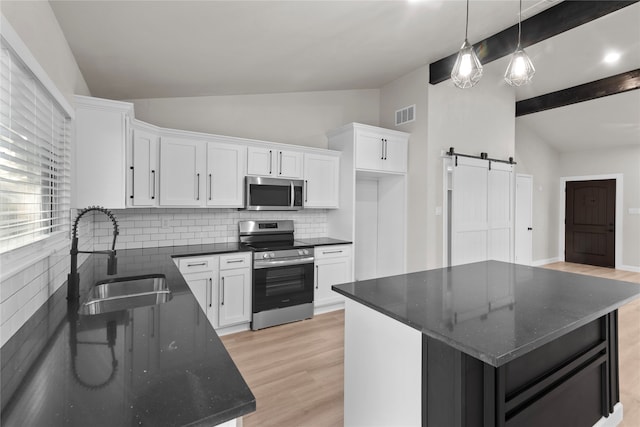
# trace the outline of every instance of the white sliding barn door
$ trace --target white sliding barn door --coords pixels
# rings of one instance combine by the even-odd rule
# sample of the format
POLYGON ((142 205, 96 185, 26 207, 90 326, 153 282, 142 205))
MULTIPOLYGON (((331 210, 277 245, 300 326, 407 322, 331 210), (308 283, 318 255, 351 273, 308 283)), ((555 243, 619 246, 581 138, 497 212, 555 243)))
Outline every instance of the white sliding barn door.
POLYGON ((450 226, 450 265, 457 265, 493 259, 502 261, 511 262, 513 257, 513 166, 480 159, 459 157, 452 171, 450 226))
POLYGON ((488 259, 508 262, 512 262, 514 250, 513 246, 514 214, 514 195, 513 166, 508 164, 491 162, 488 174, 488 226, 489 230, 488 251, 488 259))

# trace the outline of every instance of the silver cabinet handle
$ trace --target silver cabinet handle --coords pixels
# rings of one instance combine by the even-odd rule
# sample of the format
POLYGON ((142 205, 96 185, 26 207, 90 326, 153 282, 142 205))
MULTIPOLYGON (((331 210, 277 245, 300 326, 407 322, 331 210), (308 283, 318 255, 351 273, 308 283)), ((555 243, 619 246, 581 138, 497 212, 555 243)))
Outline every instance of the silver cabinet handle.
POLYGON ((316 278, 315 276, 316 284, 316 289, 319 289, 319 267, 320 266, 316 265, 316 278))
POLYGON ((151 200, 155 199, 156 189, 156 174, 155 170, 153 170, 151 171, 152 175, 153 187, 151 200))
POLYGON ((324 251, 321 253, 325 254, 342 253, 342 250, 333 250, 329 251, 324 251))
POLYGON ((272 150, 269 150, 269 175, 273 174, 272 173, 272 150))
POLYGON ((196 201, 197 200, 199 200, 200 188, 200 175, 198 172, 196 175, 197 185, 196 201))
POLYGON ((283 152, 281 151, 279 151, 279 175, 282 175, 282 160, 283 152))
POLYGON ((305 202, 309 201, 308 200, 308 180, 303 181, 305 182, 305 202))
POLYGON ((135 179, 135 177, 134 166, 130 166, 131 173, 131 177, 132 189, 130 197, 132 199, 134 199, 135 179))
POLYGON ((384 160, 387 160, 388 150, 388 140, 386 139, 384 140, 385 146, 385 151, 384 160))
POLYGON ((233 263, 237 263, 242 262, 245 260, 243 259, 234 259, 232 260, 227 260, 226 263, 228 264, 233 263))
POLYGON ((212 278, 209 278, 209 285, 207 291, 208 299, 208 303, 209 307, 212 307, 212 278))
POLYGON ((212 174, 209 174, 209 200, 212 200, 212 174))
POLYGON ((187 267, 202 266, 204 266, 208 264, 205 262, 201 262, 199 263, 193 263, 187 264, 187 267))
POLYGON ((221 278, 222 283, 222 287, 221 288, 222 292, 221 301, 221 305, 224 305, 225 288, 225 284, 224 277, 221 278))

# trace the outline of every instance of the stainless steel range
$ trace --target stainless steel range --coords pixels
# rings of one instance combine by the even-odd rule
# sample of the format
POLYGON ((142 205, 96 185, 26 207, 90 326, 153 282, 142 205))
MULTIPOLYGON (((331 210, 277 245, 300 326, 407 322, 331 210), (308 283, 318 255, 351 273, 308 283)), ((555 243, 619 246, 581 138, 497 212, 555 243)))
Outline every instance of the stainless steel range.
POLYGON ((292 220, 276 220, 272 221, 239 221, 240 242, 254 250, 253 275, 253 312, 252 329, 256 330, 272 326, 313 317, 314 277, 314 249, 307 244, 294 240, 294 227, 292 220))

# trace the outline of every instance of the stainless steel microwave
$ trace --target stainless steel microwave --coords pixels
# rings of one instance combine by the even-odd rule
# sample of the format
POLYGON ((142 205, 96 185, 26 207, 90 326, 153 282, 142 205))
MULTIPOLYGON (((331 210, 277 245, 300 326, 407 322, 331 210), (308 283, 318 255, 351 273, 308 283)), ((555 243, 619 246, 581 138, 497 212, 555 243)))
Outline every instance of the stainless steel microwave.
POLYGON ((245 209, 250 210, 298 210, 304 208, 303 197, 303 180, 297 180, 247 176, 245 179, 245 209))

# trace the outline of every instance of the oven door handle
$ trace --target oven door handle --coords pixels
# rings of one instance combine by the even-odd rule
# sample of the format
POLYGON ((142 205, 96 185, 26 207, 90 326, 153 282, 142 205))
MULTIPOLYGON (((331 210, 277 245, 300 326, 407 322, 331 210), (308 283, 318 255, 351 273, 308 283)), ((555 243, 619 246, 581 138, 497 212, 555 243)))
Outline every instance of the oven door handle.
POLYGON ((292 259, 276 260, 270 260, 266 261, 260 260, 254 260, 254 269, 262 269, 266 268, 288 266, 306 264, 312 264, 314 261, 314 256, 309 257, 292 259))

